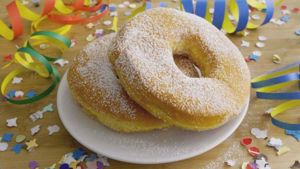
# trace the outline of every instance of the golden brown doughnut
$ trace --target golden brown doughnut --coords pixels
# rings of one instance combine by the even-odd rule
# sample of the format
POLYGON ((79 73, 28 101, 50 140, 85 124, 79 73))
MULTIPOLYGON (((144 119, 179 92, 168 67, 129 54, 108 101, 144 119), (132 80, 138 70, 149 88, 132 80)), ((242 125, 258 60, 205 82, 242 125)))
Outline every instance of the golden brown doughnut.
POLYGON ((167 122, 186 129, 197 130, 205 130, 218 127, 239 114, 245 103, 249 97, 250 89, 250 73, 241 53, 235 45, 220 31, 203 19, 197 16, 169 8, 155 8, 139 14, 123 26, 116 36, 110 49, 109 56, 117 75, 119 76, 120 82, 132 99, 156 117, 167 122), (201 78, 192 78, 184 75, 176 66, 173 59, 173 54, 185 54, 201 71, 201 78))

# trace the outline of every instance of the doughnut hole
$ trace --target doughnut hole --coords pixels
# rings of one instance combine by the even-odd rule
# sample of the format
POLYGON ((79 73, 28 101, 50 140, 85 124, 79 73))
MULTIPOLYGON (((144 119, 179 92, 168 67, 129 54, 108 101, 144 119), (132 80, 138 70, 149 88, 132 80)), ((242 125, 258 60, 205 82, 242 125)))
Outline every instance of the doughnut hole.
POLYGON ((197 78, 201 77, 201 70, 190 60, 188 55, 184 54, 174 54, 173 57, 175 63, 178 69, 185 75, 192 78, 197 78))

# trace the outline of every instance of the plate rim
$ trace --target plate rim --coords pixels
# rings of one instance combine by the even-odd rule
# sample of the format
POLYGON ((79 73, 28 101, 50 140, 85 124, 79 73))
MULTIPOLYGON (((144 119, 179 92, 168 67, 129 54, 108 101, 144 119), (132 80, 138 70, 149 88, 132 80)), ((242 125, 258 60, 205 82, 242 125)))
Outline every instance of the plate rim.
MULTIPOLYGON (((194 151, 194 152, 181 157, 173 158, 163 159, 159 161, 152 160, 135 161, 137 160, 128 159, 117 156, 112 155, 102 151, 94 148, 87 144, 77 135, 75 133, 71 128, 70 126, 66 125, 62 117, 62 111, 60 107, 60 94, 63 87, 63 83, 66 83, 67 90, 69 90, 69 86, 67 82, 67 77, 68 69, 63 76, 58 88, 56 102, 57 100, 57 109, 59 117, 61 121, 65 128, 72 137, 79 143, 93 152, 100 154, 114 160, 135 164, 161 164, 168 163, 185 160, 205 153, 211 150, 219 145, 231 136, 237 129, 240 125, 244 119, 248 111, 250 100, 250 96, 247 100, 244 107, 243 106, 243 111, 241 116, 237 123, 231 128, 230 132, 225 133, 223 137, 217 141, 214 145, 205 147, 200 151, 194 151)), ((231 123, 233 119, 232 118, 231 123)))

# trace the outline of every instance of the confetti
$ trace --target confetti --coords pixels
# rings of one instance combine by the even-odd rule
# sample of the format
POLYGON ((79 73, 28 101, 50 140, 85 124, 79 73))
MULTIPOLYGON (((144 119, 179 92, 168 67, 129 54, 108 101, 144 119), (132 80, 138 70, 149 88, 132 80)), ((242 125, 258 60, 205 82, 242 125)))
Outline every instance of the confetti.
POLYGON ((242 40, 241 43, 241 47, 249 47, 250 46, 250 42, 242 40))
POLYGON ((285 15, 283 16, 279 19, 283 22, 287 23, 289 20, 291 18, 287 15, 285 15))
POLYGON ((112 24, 112 21, 108 20, 106 20, 102 23, 106 26, 108 26, 112 24))
POLYGON ((60 161, 61 165, 63 163, 70 164, 75 161, 76 161, 73 157, 73 153, 71 152, 72 153, 65 154, 60 161))
POLYGON ((0 152, 6 151, 8 147, 8 143, 5 142, 1 143, 0 141, 0 152))
POLYGON ((243 138, 240 142, 241 145, 246 146, 250 145, 252 142, 252 138, 248 137, 244 137, 246 138, 243 138))
POLYGON ((281 59, 279 55, 275 54, 272 56, 272 62, 276 64, 280 64, 281 63, 281 59))
POLYGON ((118 16, 118 12, 116 11, 114 12, 110 12, 110 16, 113 17, 114 17, 118 16))
POLYGON ((17 154, 19 154, 20 153, 22 148, 23 148, 23 144, 18 144, 18 143, 14 145, 11 150, 17 154))
POLYGON ((28 166, 29 166, 30 169, 37 169, 38 167, 39 166, 37 161, 30 161, 28 166))
POLYGON ((129 1, 125 1, 124 0, 123 5, 127 6, 131 4, 130 3, 129 1))
POLYGON ((267 138, 267 135, 268 131, 266 130, 261 130, 257 128, 252 128, 251 130, 251 134, 255 136, 255 137, 259 139, 263 139, 267 138))
POLYGON ((299 13, 300 9, 298 8, 293 8, 292 11, 294 13, 299 13))
POLYGON ((297 141, 300 141, 300 131, 292 130, 285 130, 285 134, 293 136, 297 141))
POLYGON ((118 8, 122 8, 120 9, 127 7, 123 4, 119 4, 118 7, 118 8))
POLYGON ((260 150, 256 147, 251 147, 247 149, 249 154, 254 157, 260 154, 260 150))
POLYGON ((252 54, 249 55, 250 60, 257 61, 258 60, 260 56, 256 55, 252 53, 252 54))
POLYGON ((279 26, 283 25, 284 24, 286 23, 280 20, 281 19, 272 18, 271 21, 271 23, 275 24, 279 26))
POLYGON ((13 134, 11 133, 5 133, 4 135, 3 133, 2 140, 4 142, 10 142, 12 140, 13 134))
POLYGON ((267 39, 267 37, 263 36, 258 36, 258 40, 261 41, 266 41, 267 39))
POLYGON ((77 44, 77 40, 75 39, 71 39, 71 43, 70 48, 72 48, 77 44))
POLYGON ((86 153, 85 152, 83 149, 79 148, 73 151, 73 157, 76 161, 77 160, 86 153))
POLYGON ((110 166, 109 161, 108 163, 108 158, 99 154, 98 155, 98 159, 96 159, 103 163, 104 166, 110 166))
POLYGON ((61 58, 62 59, 56 59, 58 60, 54 61, 54 64, 58 64, 61 68, 62 67, 70 62, 66 60, 65 60, 61 58))
POLYGON ((15 92, 17 91, 13 90, 11 90, 5 95, 9 98, 14 98, 15 96, 15 92))
POLYGON ((58 125, 51 125, 53 126, 48 126, 48 128, 47 128, 49 132, 48 134, 51 135, 54 133, 59 132, 60 128, 58 125))
POLYGON ((36 92, 33 90, 31 90, 27 92, 26 95, 27 98, 34 98, 32 97, 36 96, 36 92))
POLYGON ((17 127, 17 117, 9 119, 6 120, 7 124, 7 127, 17 127))
POLYGON ((277 155, 281 155, 285 154, 290 151, 290 148, 286 146, 279 146, 281 147, 277 149, 279 150, 276 152, 277 155))
POLYGON ((31 151, 35 148, 39 146, 38 145, 36 142, 36 139, 32 139, 34 140, 31 140, 25 143, 27 147, 26 149, 29 151, 31 151))
POLYGON ((266 159, 262 157, 261 159, 257 159, 255 160, 256 168, 259 169, 271 169, 271 166, 270 168, 269 164, 266 159))
POLYGON ((291 13, 290 10, 284 9, 286 10, 281 10, 282 15, 285 15, 286 16, 290 14, 291 13))
POLYGON ((225 164, 232 167, 235 166, 236 162, 235 160, 228 160, 224 162, 226 163, 225 164))
POLYGON ((62 164, 59 169, 69 169, 69 165, 65 163, 66 164, 62 164))
POLYGON ((22 82, 23 78, 21 77, 14 77, 12 81, 12 84, 18 84, 22 82))
POLYGON ((44 106, 42 111, 45 112, 52 112, 53 110, 53 104, 51 103, 49 104, 45 106, 44 106))
POLYGON ((134 9, 136 8, 136 4, 132 3, 133 4, 129 4, 129 8, 134 9))
POLYGON ((114 4, 109 4, 110 13, 111 12, 113 12, 117 10, 117 6, 114 4))
POLYGON ((24 135, 17 135, 16 138, 16 142, 19 143, 23 142, 26 138, 26 136, 24 135))
POLYGON ((45 168, 46 169, 55 169, 56 168, 56 164, 54 164, 50 166, 45 168))
POLYGON ((50 47, 50 45, 46 44, 40 44, 39 48, 40 46, 40 49, 44 50, 50 47))
POLYGON ((102 29, 96 29, 95 34, 96 37, 98 38, 104 35, 104 30, 102 29))
POLYGON ((22 98, 24 96, 24 92, 22 91, 16 91, 15 93, 15 97, 18 98, 22 98))
POLYGON ((95 25, 93 23, 89 23, 85 25, 88 29, 90 29, 94 27, 95 25))
POLYGON ((124 14, 124 16, 130 16, 131 15, 131 11, 125 11, 124 14))
POLYGON ((276 138, 272 137, 268 142, 267 145, 271 147, 275 147, 273 148, 279 149, 280 147, 281 145, 282 147, 282 140, 280 138, 276 138))
POLYGON ((292 166, 289 168, 294 169, 300 169, 300 163, 297 159, 292 166))
POLYGON ((257 42, 256 45, 256 47, 261 48, 265 47, 265 43, 261 42, 257 42))
POLYGON ((13 58, 12 54, 9 54, 4 56, 4 61, 11 61, 13 58))
POLYGON ((260 18, 260 16, 256 14, 255 14, 250 17, 254 20, 259 20, 260 18))
POLYGON ((31 135, 34 135, 40 131, 40 125, 36 125, 35 127, 31 128, 31 135))
POLYGON ((92 34, 89 34, 86 38, 87 41, 90 42, 94 40, 95 38, 96 37, 92 34))
POLYGON ((300 29, 297 29, 295 32, 296 35, 299 36, 300 36, 300 29))

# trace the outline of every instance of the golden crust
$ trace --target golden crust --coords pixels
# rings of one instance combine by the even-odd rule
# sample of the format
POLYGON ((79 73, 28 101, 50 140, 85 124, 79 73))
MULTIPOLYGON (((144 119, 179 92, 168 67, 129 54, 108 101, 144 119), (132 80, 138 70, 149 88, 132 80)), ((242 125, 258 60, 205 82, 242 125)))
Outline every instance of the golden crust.
POLYGON ((160 8, 158 9, 152 9, 140 14, 124 25, 117 35, 110 50, 109 56, 116 73, 120 77, 120 82, 132 99, 156 117, 182 128, 194 130, 205 130, 215 128, 225 123, 234 117, 239 114, 250 94, 250 74, 242 55, 234 44, 221 32, 204 20, 198 17, 172 9, 160 8), (193 78, 185 76, 176 67, 171 58, 174 53, 177 54, 186 54, 201 71, 202 76, 199 78, 193 78))

